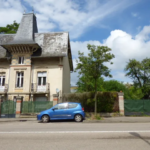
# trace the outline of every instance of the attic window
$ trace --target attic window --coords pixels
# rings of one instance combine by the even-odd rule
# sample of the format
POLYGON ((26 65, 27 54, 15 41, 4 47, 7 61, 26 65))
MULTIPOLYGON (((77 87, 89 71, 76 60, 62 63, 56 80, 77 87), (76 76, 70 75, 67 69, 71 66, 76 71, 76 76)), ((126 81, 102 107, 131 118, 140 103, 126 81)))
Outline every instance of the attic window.
POLYGON ((24 57, 19 57, 18 60, 18 64, 24 64, 24 57))

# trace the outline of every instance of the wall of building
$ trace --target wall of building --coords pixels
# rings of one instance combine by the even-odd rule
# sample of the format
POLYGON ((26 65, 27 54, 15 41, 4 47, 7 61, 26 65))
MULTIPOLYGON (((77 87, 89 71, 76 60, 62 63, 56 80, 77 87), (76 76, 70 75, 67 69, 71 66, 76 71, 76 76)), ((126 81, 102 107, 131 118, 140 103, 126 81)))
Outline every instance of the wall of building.
MULTIPOLYGON (((29 62, 27 65, 26 63, 23 65, 18 65, 17 62, 18 57, 14 56, 12 59, 12 64, 9 63, 7 59, 3 60, 0 60, 0 72, 5 72, 6 76, 5 83, 9 84, 8 97, 9 100, 14 100, 14 97, 19 95, 19 96, 23 97, 23 100, 26 101, 31 100, 31 95, 30 95, 32 83, 38 84, 38 72, 47 72, 47 80, 46 82, 50 84, 49 89, 50 87, 49 93, 51 94, 41 94, 43 95, 41 96, 46 96, 49 101, 53 101, 53 94, 56 94, 56 89, 60 89, 59 95, 58 102, 61 102, 62 93, 69 93, 70 91, 70 68, 68 60, 68 57, 64 57, 58 58, 60 57, 42 58, 32 58, 31 62, 31 66, 30 63, 30 59, 26 56, 25 62, 29 62), (25 72, 24 73, 24 83, 23 88, 17 88, 15 87, 16 83, 16 73, 21 71, 25 72)), ((37 97, 41 95, 36 95, 37 97)), ((32 99, 35 100, 35 99, 36 98, 32 99)))
POLYGON ((70 93, 70 69, 68 57, 63 57, 63 89, 62 93, 70 93))
POLYGON ((10 62, 6 59, 0 59, 0 73, 5 73, 6 77, 5 75, 5 84, 8 84, 9 78, 9 70, 10 62))
POLYGON ((13 100, 14 100, 14 97, 20 95, 18 96, 22 96, 24 101, 28 101, 30 98, 30 91, 31 83, 30 85, 31 75, 31 69, 30 54, 23 53, 21 54, 14 54, 13 53, 10 67, 10 71, 9 86, 8 95, 8 99, 13 100), (17 79, 17 72, 22 72, 24 73, 23 78, 23 87, 20 88, 16 87, 17 79), (20 57, 23 56, 24 58, 24 64, 18 64, 18 58, 20 57))
POLYGON ((50 95, 48 96, 48 100, 53 101, 53 94, 56 94, 56 88, 58 88, 61 92, 62 90, 62 73, 63 69, 61 65, 60 67, 60 62, 59 58, 55 57, 51 57, 51 58, 32 59, 32 69, 31 73, 32 71, 31 83, 38 83, 37 79, 39 78, 37 76, 38 72, 47 72, 47 83, 51 84, 50 85, 50 95))

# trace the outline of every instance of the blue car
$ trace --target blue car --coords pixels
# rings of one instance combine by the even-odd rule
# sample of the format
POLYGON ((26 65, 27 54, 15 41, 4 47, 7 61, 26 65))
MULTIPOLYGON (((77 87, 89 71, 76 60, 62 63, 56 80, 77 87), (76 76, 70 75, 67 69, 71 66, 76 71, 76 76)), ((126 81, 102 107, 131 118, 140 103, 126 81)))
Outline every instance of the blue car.
POLYGON ((73 119, 77 122, 80 122, 84 120, 85 118, 84 107, 83 109, 80 103, 68 102, 64 102, 66 103, 60 103, 47 110, 40 112, 41 113, 37 115, 37 120, 40 120, 45 123, 50 121, 51 120, 66 120, 70 119, 69 120, 73 119))

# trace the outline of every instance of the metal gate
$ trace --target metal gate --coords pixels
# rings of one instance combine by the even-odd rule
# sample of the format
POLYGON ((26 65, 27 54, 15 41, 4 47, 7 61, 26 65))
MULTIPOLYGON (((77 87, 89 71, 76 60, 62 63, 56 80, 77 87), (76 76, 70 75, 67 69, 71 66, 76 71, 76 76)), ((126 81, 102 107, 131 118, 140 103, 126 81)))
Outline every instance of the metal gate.
POLYGON ((22 103, 21 112, 22 114, 31 113, 38 113, 47 109, 49 109, 53 106, 53 102, 51 101, 23 101, 22 103))
POLYGON ((125 114, 126 116, 135 115, 150 115, 150 100, 125 100, 124 102, 125 114))
POLYGON ((8 101, 3 101, 1 104, 1 118, 15 118, 16 114, 16 102, 15 102, 11 100, 6 100, 8 101))

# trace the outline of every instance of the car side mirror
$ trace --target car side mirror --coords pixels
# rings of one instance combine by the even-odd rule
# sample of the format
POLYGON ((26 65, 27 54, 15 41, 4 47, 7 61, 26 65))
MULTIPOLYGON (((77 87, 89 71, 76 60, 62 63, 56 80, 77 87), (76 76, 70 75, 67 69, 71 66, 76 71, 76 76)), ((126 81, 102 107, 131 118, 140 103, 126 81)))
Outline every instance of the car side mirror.
POLYGON ((53 111, 58 109, 59 108, 54 108, 52 109, 53 111))

